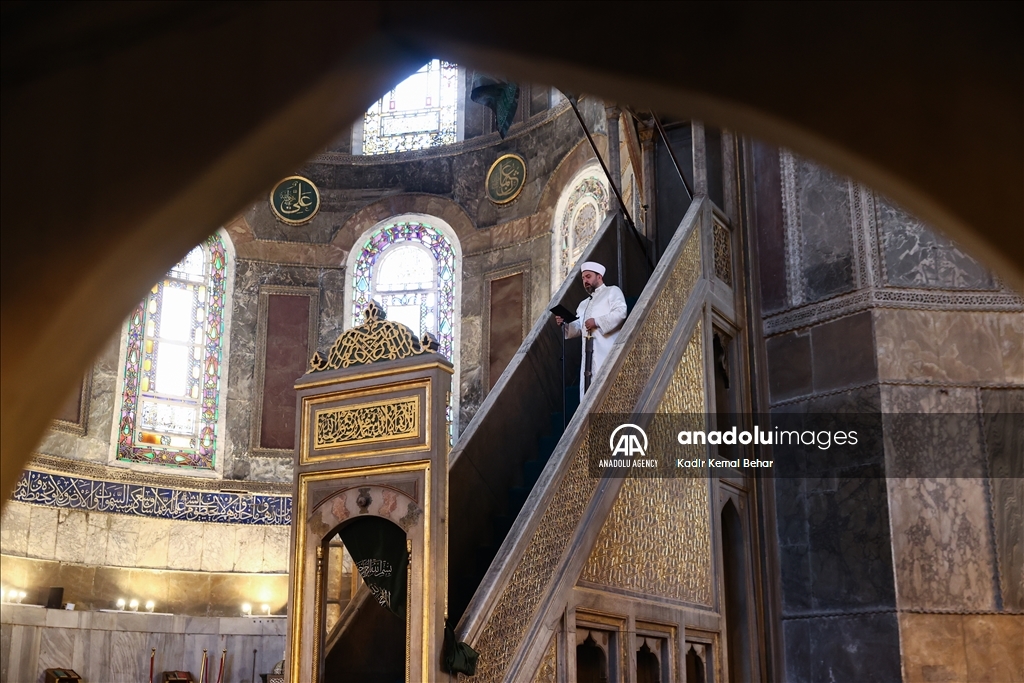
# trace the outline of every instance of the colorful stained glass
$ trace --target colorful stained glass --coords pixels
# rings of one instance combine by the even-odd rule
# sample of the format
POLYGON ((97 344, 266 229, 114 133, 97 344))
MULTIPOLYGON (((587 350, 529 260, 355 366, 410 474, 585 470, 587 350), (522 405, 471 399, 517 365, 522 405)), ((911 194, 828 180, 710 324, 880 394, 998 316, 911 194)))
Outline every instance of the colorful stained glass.
POLYGON ((374 231, 365 244, 355 264, 353 278, 353 325, 360 324, 364 309, 372 298, 384 307, 388 319, 406 324, 418 337, 427 331, 438 338, 441 353, 449 360, 453 360, 456 272, 455 253, 450 242, 440 230, 421 222, 394 223, 374 231))
POLYGON ((430 148, 457 142, 457 126, 459 81, 457 65, 436 59, 425 65, 414 74, 402 82, 369 109, 364 116, 362 151, 367 155, 398 152, 430 148))
POLYGON ((199 469, 214 469, 219 407, 227 262, 225 244, 216 233, 194 249, 170 271, 165 279, 155 285, 129 318, 117 448, 117 460, 199 469))

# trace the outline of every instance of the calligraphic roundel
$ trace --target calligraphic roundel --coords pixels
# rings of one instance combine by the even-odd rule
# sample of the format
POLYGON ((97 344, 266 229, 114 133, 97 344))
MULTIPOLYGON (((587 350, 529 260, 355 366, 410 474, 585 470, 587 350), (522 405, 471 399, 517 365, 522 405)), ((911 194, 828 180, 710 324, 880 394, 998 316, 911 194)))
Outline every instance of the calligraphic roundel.
POLYGON ((320 206, 320 197, 318 189, 312 181, 301 176, 290 176, 279 182, 270 193, 270 202, 273 213, 280 221, 292 225, 299 225, 309 222, 318 213, 320 206))

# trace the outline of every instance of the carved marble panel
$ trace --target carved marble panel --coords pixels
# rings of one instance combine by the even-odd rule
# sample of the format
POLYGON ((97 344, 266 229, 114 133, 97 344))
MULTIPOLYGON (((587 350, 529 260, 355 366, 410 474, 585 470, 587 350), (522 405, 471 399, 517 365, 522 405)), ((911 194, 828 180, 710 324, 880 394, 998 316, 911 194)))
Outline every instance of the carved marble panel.
POLYGON ((1018 313, 930 311, 878 309, 874 312, 879 375, 882 380, 903 380, 960 383, 1021 383, 1024 379, 1024 321, 1018 313))
POLYGON ((878 234, 886 283, 890 285, 925 288, 978 290, 997 288, 993 276, 983 265, 969 255, 951 240, 935 232, 921 220, 899 207, 883 196, 876 194, 874 198, 876 227, 878 234))
POLYGON ((991 610, 995 608, 995 561, 985 480, 978 478, 928 477, 930 471, 922 457, 928 456, 944 461, 954 459, 965 467, 983 462, 985 458, 982 446, 976 392, 972 389, 942 389, 927 387, 882 387, 883 410, 887 413, 965 414, 969 419, 947 419, 925 434, 922 430, 908 439, 887 426, 885 438, 887 471, 904 476, 887 478, 898 606, 902 608, 953 610, 991 610))
POLYGON ((1024 415, 1024 390, 996 390, 981 391, 985 444, 987 452, 991 491, 991 503, 1002 597, 1004 608, 1024 611, 1024 461, 1019 454, 1024 453, 1024 432, 1021 428, 1020 416, 1024 415))
POLYGON ((783 204, 787 227, 787 269, 789 273, 791 305, 797 305, 820 300, 854 289, 856 285, 853 233, 853 190, 851 180, 837 175, 826 168, 789 152, 783 152, 781 157, 783 172, 783 204))

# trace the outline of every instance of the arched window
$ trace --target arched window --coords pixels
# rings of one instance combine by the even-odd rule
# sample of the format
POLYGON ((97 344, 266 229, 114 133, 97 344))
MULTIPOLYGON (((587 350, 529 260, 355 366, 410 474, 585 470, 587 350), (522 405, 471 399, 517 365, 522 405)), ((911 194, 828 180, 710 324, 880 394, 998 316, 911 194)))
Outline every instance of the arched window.
POLYGON ((152 288, 128 318, 119 383, 120 406, 115 425, 115 461, 207 470, 216 470, 216 454, 221 430, 223 361, 225 356, 225 313, 229 266, 226 243, 220 234, 215 234, 194 249, 152 288))
POLYGON ((373 155, 424 149, 453 143, 462 139, 462 108, 460 102, 462 92, 460 70, 456 64, 436 59, 430 61, 371 106, 353 132, 353 151, 357 154, 373 155))
POLYGON ((374 300, 383 305, 388 319, 406 324, 418 337, 428 331, 438 339, 441 353, 452 362, 455 370, 452 405, 454 426, 458 412, 459 362, 458 336, 460 328, 461 249, 454 231, 440 219, 423 215, 406 215, 394 217, 371 228, 356 241, 349 258, 347 284, 351 289, 346 301, 346 327, 362 323, 363 312, 370 300, 374 300))
POLYGON ((596 234, 609 211, 609 198, 610 194, 606 180, 596 164, 592 164, 579 171, 563 192, 556 206, 552 255, 552 269, 551 288, 553 293, 558 289, 587 246, 596 234))

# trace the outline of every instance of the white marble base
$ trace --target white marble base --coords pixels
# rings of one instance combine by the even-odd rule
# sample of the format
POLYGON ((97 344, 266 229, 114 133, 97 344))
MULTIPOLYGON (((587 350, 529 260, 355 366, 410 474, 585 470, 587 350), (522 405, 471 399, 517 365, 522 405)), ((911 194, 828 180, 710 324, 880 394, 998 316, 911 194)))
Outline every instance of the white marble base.
POLYGON ((137 683, 148 679, 151 648, 156 648, 155 671, 188 670, 198 677, 203 648, 207 650, 211 670, 218 670, 222 653, 226 649, 224 681, 248 681, 252 673, 253 650, 257 650, 256 673, 267 673, 284 655, 287 619, 277 616, 232 617, 228 618, 175 616, 168 614, 107 610, 94 612, 45 609, 34 605, 3 604, 0 610, 0 679, 6 683, 37 683, 43 680, 43 669, 54 667, 72 668, 87 681, 109 683, 137 683))

